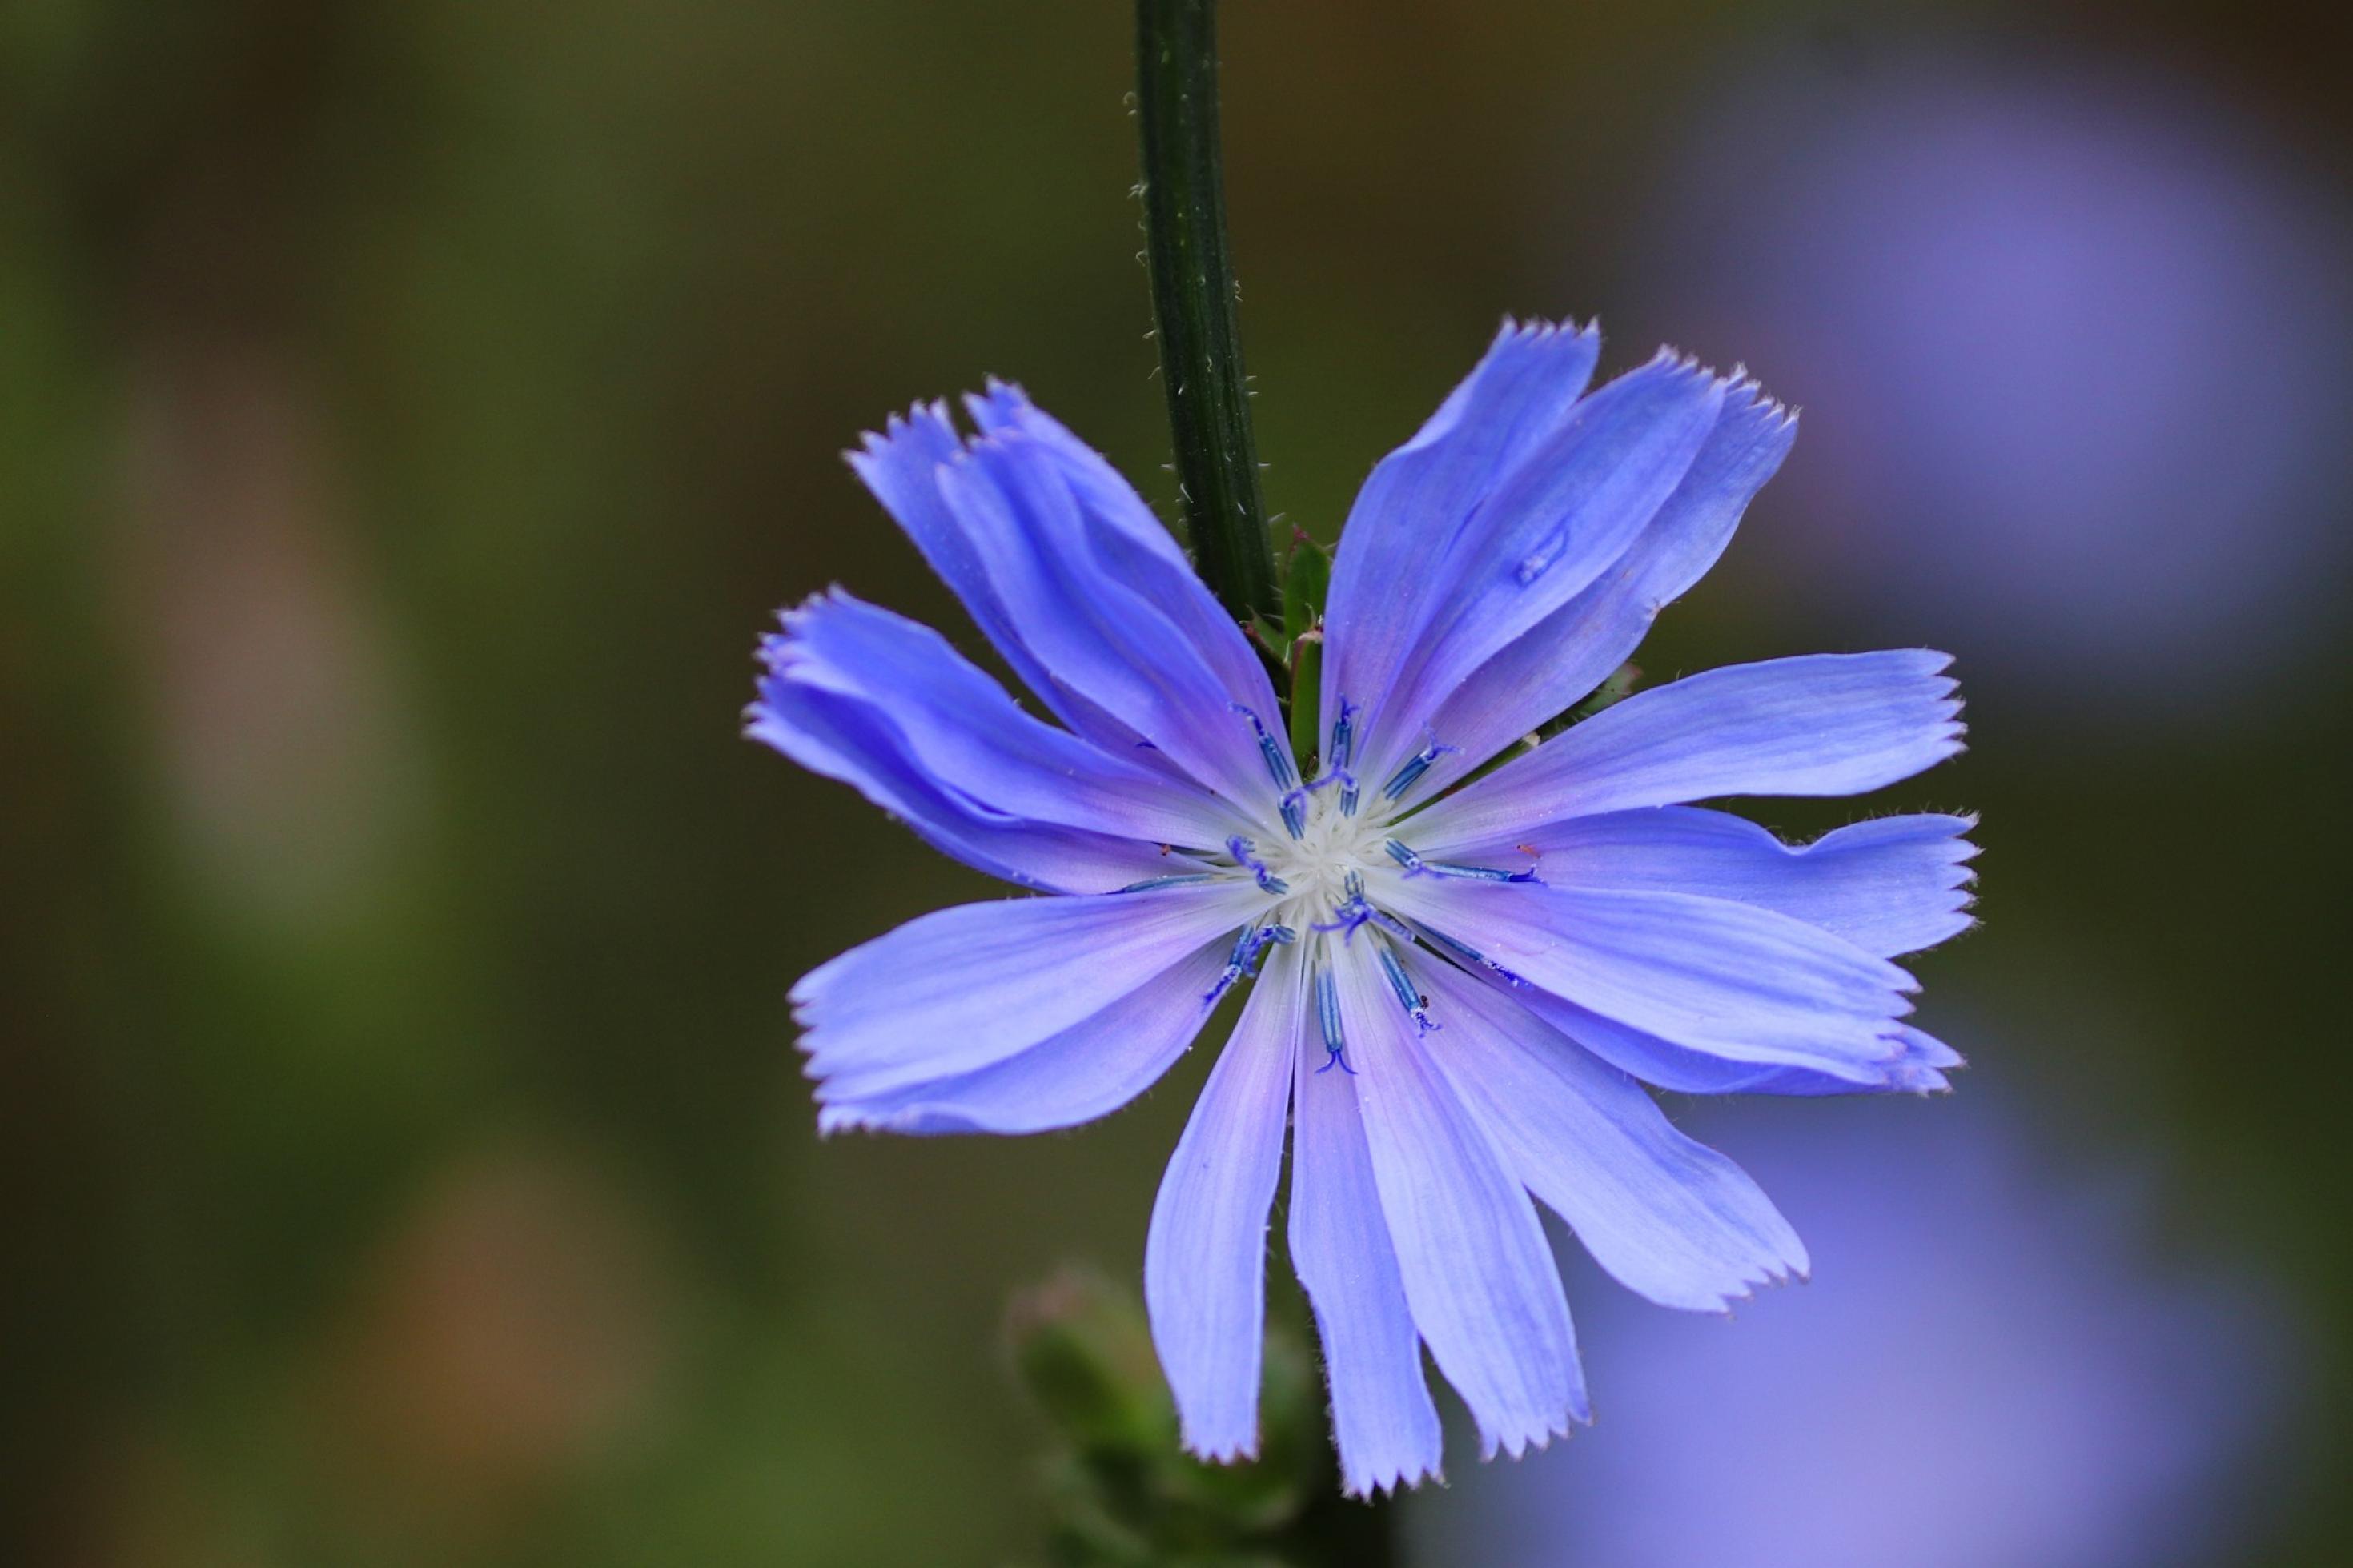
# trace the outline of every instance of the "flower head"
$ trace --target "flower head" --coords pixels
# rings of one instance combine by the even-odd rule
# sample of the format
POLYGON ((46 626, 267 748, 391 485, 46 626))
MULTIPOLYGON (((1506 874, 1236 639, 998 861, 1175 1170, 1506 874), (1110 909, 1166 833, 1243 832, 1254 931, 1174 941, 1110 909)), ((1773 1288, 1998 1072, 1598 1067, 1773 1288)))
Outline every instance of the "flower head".
POLYGON ((1658 610, 1704 574, 1794 437, 1792 419, 1748 384, 1666 355, 1588 394, 1597 331, 1513 324, 1419 434, 1376 468, 1347 520, 1325 611, 1316 755, 1295 756, 1267 668, 1136 493, 1100 458, 1009 385, 968 400, 970 437, 935 404, 895 419, 849 460, 1060 726, 1036 719, 930 630, 838 593, 809 600, 768 640, 748 732, 816 771, 849 782, 951 856, 1050 896, 938 910, 818 968, 794 990, 823 1129, 1020 1133, 1087 1121, 1134 1098, 1192 1043, 1224 994, 1255 979, 1166 1173, 1146 1243, 1146 1301, 1190 1448, 1213 1458, 1254 1453, 1266 1225, 1290 1127, 1289 1248, 1321 1331, 1345 1484, 1364 1493, 1436 1473, 1440 1438, 1420 1351, 1463 1395, 1489 1451, 1520 1452, 1590 1416, 1564 1294, 1534 1205, 1555 1209, 1611 1274, 1657 1302, 1708 1310, 1807 1267, 1797 1236, 1736 1166, 1674 1131, 1637 1079, 1687 1091, 1810 1094, 1940 1088, 1956 1054, 1903 1022, 1914 982, 1889 960, 1964 929, 1968 818, 1882 817, 1797 848, 1739 818, 1687 804, 1728 795, 1852 795, 1905 778, 1960 747, 1946 658, 1922 650, 1793 658, 1716 670, 1633 696, 1529 749, 1521 742, 1580 702, 1626 660, 1658 610))

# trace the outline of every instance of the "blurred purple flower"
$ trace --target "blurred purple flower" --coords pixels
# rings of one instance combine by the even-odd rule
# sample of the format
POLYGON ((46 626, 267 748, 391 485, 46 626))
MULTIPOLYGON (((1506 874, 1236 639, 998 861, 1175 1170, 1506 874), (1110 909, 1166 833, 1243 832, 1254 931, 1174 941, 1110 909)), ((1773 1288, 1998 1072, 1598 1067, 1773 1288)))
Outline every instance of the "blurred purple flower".
POLYGON ((2353 418, 2339 383, 2353 349, 2353 252, 2341 210, 2298 184, 2284 155, 2219 104, 2164 81, 2052 68, 1971 68, 1944 54, 1934 63, 1880 62, 1846 75, 1787 61, 1732 93, 1670 177, 1656 259, 1671 310, 1770 358, 1785 395, 1828 417, 1781 492, 1792 522, 1774 542, 1784 585, 1830 598, 1862 623, 1925 632, 2020 691, 2090 710, 2095 698, 2206 696, 2289 658, 2325 631, 2346 555, 2341 499, 2353 474, 2353 418))
POLYGON ((1140 498, 1103 460, 1009 386, 968 400, 969 439, 934 405, 892 423, 850 461, 1065 730, 1041 723, 930 630, 837 592, 807 602, 767 640, 750 735, 861 792, 965 863, 1057 897, 939 910, 818 968, 794 989, 824 1130, 1020 1133, 1099 1118, 1145 1090, 1190 1045, 1220 997, 1266 963, 1166 1171, 1146 1242, 1145 1288, 1155 1337, 1192 1450, 1223 1459, 1256 1452, 1266 1226, 1288 1127, 1293 1135, 1290 1249, 1321 1330, 1345 1485, 1365 1493, 1435 1473, 1441 1449, 1422 1347, 1470 1405, 1487 1453, 1541 1446, 1587 1412, 1567 1307, 1531 1196, 1565 1216, 1604 1268, 1657 1302, 1708 1311, 1807 1266, 1799 1238, 1736 1165, 1677 1133, 1639 1084, 1810 1094, 1941 1089, 1956 1054, 1903 1022, 1915 982, 1891 961, 1965 928, 1968 818, 1901 816, 1861 824, 1796 849, 1746 820, 1687 804, 1729 795, 1847 795, 1905 779, 1960 747, 1947 657, 1920 650, 1790 658, 1715 670, 1630 697, 1529 752, 1516 742, 1590 693, 1634 649, 1656 612, 1705 572, 1794 437, 1789 419, 1750 384, 1665 355, 1588 395, 1598 332, 1513 325, 1419 435, 1377 467, 1354 508, 1329 584, 1316 758, 1294 756, 1266 668, 1140 498))
POLYGON ((1708 1130, 1738 1144, 1812 1236, 1819 1269, 1802 1300, 1757 1303, 1729 1324, 1648 1312, 1615 1291, 1585 1316, 1588 1342, 1609 1351, 1600 1422, 1568 1452, 1468 1483, 1416 1516, 1427 1561, 1523 1568, 1595 1563, 1646 1568, 1730 1562, 1817 1568, 2139 1567, 2207 1561, 2246 1499, 2246 1460, 2284 1402, 2283 1312, 2251 1279, 2153 1267, 2139 1255, 2141 1206, 2127 1184, 2070 1187, 1979 1095, 1927 1117, 1858 1117, 1837 1106, 1767 1121, 1725 1105, 1708 1130))

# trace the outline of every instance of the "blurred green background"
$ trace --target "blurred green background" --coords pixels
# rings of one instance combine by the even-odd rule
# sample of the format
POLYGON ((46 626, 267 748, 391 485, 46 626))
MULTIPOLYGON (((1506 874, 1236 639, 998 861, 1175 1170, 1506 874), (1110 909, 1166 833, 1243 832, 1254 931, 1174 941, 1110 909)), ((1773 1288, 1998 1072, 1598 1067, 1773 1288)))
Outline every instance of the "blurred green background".
MULTIPOLYGON (((826 4, 16 0, 0 10, 0 1562, 42 1564, 1000 1563, 1035 1543, 1037 1426, 1008 1377, 997 1326, 1007 1293, 1071 1257, 1133 1272, 1153 1191, 1207 1058, 1105 1125, 1022 1142, 817 1140, 783 996, 802 970, 921 910, 991 892, 855 799, 736 738, 754 637, 773 608, 835 581, 975 639, 837 454, 893 405, 1010 375, 1163 500, 1169 486, 1134 203, 1128 11, 1117 4, 826 4)), ((1366 468, 1432 409, 1505 312, 1602 317, 1620 369, 1672 339, 1806 404, 1807 436, 1720 571, 1664 623, 1641 662, 1657 678, 1725 659, 1934 638, 1960 655, 1974 749, 1899 803, 1983 811, 1982 931, 1922 963, 1935 1026, 2069 1160, 2127 1162, 2162 1193, 2160 1248, 2265 1279, 2305 1327, 2267 1468, 2342 1482, 2353 1287, 2344 1222, 2353 1095, 2340 992, 2348 877, 2342 270, 2353 36, 2340 13, 2214 5, 1231 3, 1224 20, 1230 204, 1271 505, 1328 540, 1366 468), (1979 568, 1966 602, 1877 589, 1819 520, 1850 504, 1855 540, 1927 515, 1815 458, 1936 441, 1934 409, 1907 426, 1867 381, 1804 375, 1802 311, 1751 325, 1752 226, 1777 208, 1777 116, 1892 101, 1918 79, 2104 84, 2219 159, 2214 191, 2260 190, 2306 271, 2211 274, 2262 304, 2261 369, 2206 390, 2219 344, 2177 319, 2178 355, 2085 377, 2103 407, 2188 399, 2181 451, 2231 480, 2246 418, 2306 429, 2211 543, 2253 574, 2192 637, 2158 597, 2116 637, 2094 638, 2142 510, 2121 505, 2060 579, 2011 537, 1936 533, 1979 568)), ((2298 1481, 2232 1532, 2231 1561, 2327 1563, 2353 1555, 2349 1494, 2298 1481)), ((1780 264, 1798 283, 1905 264, 1827 245, 1780 264)), ((1843 808, 1771 815, 1791 831, 1840 821, 1843 808)), ((2252 232, 2218 197, 2215 234, 2252 232)))

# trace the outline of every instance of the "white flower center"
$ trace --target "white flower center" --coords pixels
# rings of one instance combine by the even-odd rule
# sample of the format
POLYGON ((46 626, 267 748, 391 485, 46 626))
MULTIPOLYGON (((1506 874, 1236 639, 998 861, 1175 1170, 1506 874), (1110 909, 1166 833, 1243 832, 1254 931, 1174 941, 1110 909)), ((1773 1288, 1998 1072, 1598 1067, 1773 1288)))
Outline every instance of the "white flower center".
POLYGON ((1339 789, 1329 786, 1308 795, 1302 832, 1297 840, 1283 837, 1257 844, 1257 856, 1288 889, 1268 918, 1304 933, 1317 924, 1331 922, 1336 912, 1385 871, 1394 873, 1398 868, 1386 849, 1393 811, 1376 800, 1359 799, 1355 815, 1344 811, 1339 789))

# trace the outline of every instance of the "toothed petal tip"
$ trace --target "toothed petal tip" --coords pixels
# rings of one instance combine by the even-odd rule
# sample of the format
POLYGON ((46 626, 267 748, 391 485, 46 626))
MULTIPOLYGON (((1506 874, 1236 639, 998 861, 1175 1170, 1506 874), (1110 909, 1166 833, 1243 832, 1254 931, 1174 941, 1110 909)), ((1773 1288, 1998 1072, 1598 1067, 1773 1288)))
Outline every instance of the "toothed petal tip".
POLYGON ((1205 1463, 1233 1464, 1255 1461, 1259 1455, 1259 1436, 1254 1432, 1246 1436, 1204 1437, 1187 1426, 1182 1433, 1180 1442, 1185 1451, 1205 1463))
POLYGON ((1430 1465, 1422 1468, 1400 1467, 1372 1473, 1352 1473, 1344 1476, 1343 1491, 1345 1496, 1368 1502, 1385 1496, 1397 1496, 1419 1488, 1425 1481, 1441 1486, 1446 1484, 1441 1466, 1430 1465))
POLYGON ((1540 1426, 1515 1433, 1482 1433, 1482 1460, 1492 1461, 1499 1456, 1516 1460, 1548 1448, 1554 1438, 1568 1439, 1577 1425, 1591 1426, 1593 1417, 1589 1403, 1580 1394, 1563 1415, 1540 1426))

